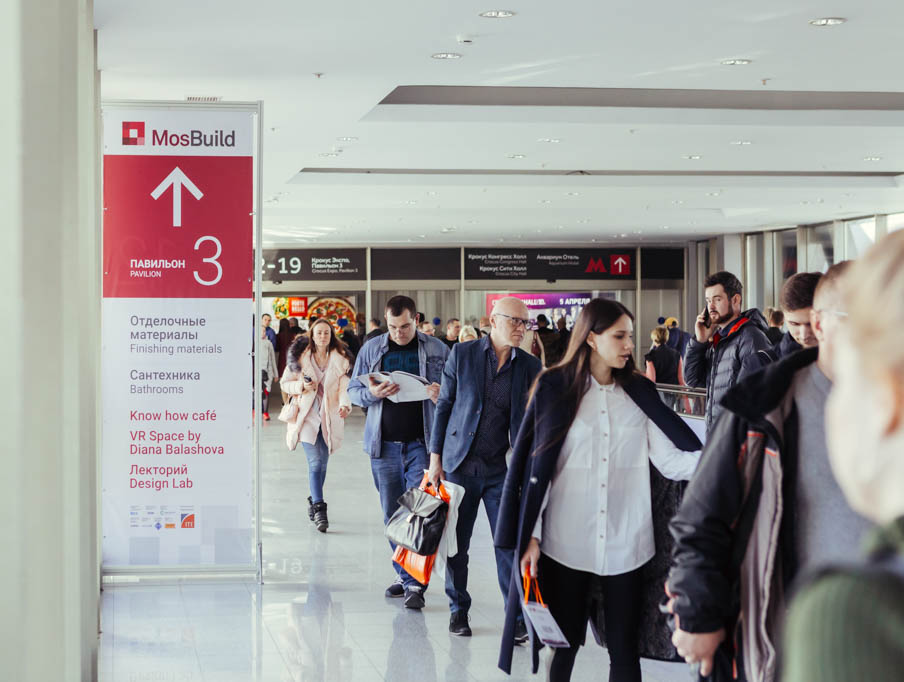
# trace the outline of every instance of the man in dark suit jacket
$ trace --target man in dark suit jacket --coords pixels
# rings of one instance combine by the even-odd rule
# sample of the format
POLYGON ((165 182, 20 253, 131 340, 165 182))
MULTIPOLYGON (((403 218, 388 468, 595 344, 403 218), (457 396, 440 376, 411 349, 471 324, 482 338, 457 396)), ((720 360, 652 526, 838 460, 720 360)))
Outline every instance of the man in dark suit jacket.
MULTIPOLYGON (((483 499, 491 530, 495 529, 507 468, 506 455, 517 436, 525 411, 528 393, 535 378, 542 369, 540 361, 529 353, 518 348, 524 337, 528 321, 528 310, 523 302, 513 296, 498 300, 492 314, 490 334, 478 340, 455 344, 445 366, 430 442, 431 459, 429 475, 435 486, 443 476, 451 482, 463 486, 466 492, 459 508, 457 528, 458 553, 447 561, 446 592, 450 600, 450 633, 462 636, 472 635, 467 618, 472 599, 467 590, 469 546, 480 503, 483 499)), ((514 555, 510 550, 495 549, 498 580, 504 599, 507 595, 514 555)), ((514 639, 520 642, 528 638, 522 621, 514 639)))

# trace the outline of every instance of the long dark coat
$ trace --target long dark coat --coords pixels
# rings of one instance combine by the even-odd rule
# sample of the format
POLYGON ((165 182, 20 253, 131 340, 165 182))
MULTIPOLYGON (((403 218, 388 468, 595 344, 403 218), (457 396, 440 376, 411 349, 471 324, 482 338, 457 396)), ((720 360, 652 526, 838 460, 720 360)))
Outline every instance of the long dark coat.
MULTIPOLYGON (((504 485, 494 541, 497 547, 515 551, 515 557, 506 606, 506 617, 498 666, 510 674, 516 616, 520 613, 523 598, 519 562, 527 547, 569 426, 566 408, 561 399, 565 389, 561 373, 547 372, 541 376, 519 432, 504 485), (539 451, 539 446, 547 443, 554 444, 539 451)), ((644 568, 645 583, 640 638, 640 656, 669 660, 679 660, 670 640, 671 635, 664 616, 658 612, 658 603, 663 599, 672 546, 667 523, 679 506, 685 484, 664 479, 651 465, 651 487, 656 555, 644 568)), ((640 374, 634 374, 623 388, 629 396, 678 448, 687 451, 700 450, 702 445, 688 425, 661 401, 654 384, 640 374)), ((599 643, 604 644, 601 595, 590 595, 597 602, 592 610, 591 623, 599 643)), ((533 671, 538 670, 540 642, 532 627, 528 627, 532 651, 533 671)))

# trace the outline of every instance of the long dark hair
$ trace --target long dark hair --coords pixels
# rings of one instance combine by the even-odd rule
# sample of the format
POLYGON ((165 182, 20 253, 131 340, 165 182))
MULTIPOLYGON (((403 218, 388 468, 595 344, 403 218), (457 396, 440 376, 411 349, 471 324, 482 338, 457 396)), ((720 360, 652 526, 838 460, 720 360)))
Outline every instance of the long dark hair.
MULTIPOLYGON (((565 437, 575 417, 581 400, 589 388, 591 375, 590 366, 591 355, 594 351, 587 342, 590 333, 600 334, 610 328, 623 316, 628 316, 633 322, 634 316, 622 303, 609 299, 597 298, 592 300, 581 310, 571 334, 567 349, 562 359, 537 377, 531 390, 529 401, 534 399, 540 379, 548 374, 561 377, 565 392, 556 395, 556 403, 565 406, 567 418, 563 424, 554 429, 557 434, 550 443, 541 443, 535 450, 536 455, 565 437)), ((624 368, 613 368, 612 373, 615 383, 624 387, 635 373, 635 366, 633 355, 626 363, 624 368)), ((538 417, 538 423, 549 416, 549 410, 545 410, 538 417)))
POLYGON ((331 322, 325 318, 319 318, 311 324, 308 330, 309 341, 304 351, 312 355, 315 351, 316 347, 313 336, 313 332, 315 327, 320 324, 326 324, 330 330, 330 339, 327 351, 328 354, 335 350, 339 351, 341 354, 351 361, 351 357, 348 351, 347 345, 336 335, 335 330, 331 322))

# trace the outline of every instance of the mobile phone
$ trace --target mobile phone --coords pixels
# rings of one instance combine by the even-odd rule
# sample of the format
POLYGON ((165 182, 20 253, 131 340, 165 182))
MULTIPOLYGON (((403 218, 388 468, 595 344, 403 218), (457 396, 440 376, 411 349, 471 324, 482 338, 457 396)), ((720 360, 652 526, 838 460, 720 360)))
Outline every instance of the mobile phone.
POLYGON ((309 376, 304 376, 304 382, 306 383, 310 383, 312 382, 312 378, 309 376))
POLYGON ((710 328, 711 326, 711 318, 708 307, 707 305, 704 310, 704 324, 706 328, 710 328))

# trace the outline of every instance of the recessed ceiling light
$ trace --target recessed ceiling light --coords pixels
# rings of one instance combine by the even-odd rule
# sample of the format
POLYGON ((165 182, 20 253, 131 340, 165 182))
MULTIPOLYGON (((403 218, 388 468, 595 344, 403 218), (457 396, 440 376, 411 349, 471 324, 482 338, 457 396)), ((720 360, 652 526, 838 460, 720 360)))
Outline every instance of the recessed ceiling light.
POLYGON ((353 136, 344 136, 346 137, 341 137, 335 138, 338 140, 336 141, 345 142, 353 142, 358 140, 358 138, 353 136))
POLYGON ((666 230, 670 229, 670 226, 666 225, 661 227, 663 228, 662 229, 666 230))
POLYGON ((685 155, 682 157, 686 160, 699 160, 703 157, 700 155, 685 155))
POLYGON ((509 18, 515 16, 515 12, 508 10, 491 10, 484 12, 480 13, 479 16, 485 18, 492 18, 496 19, 503 18, 509 18))
POLYGON ((525 154, 512 154, 507 156, 507 158, 512 159, 521 159, 525 158, 525 154))
POLYGON ((840 17, 827 17, 823 18, 818 18, 809 21, 810 25, 817 27, 828 27, 840 25, 846 23, 847 19, 840 17))
POLYGON ((413 200, 407 200, 405 203, 408 205, 413 205, 417 204, 417 201, 413 200))
POLYGON ((731 59, 722 60, 721 64, 724 65, 734 66, 735 65, 748 65, 752 63, 752 60, 744 58, 735 58, 731 59))
POLYGON ((556 228, 558 230, 564 230, 564 226, 562 225, 557 225, 556 228))
POLYGON ((642 234, 642 230, 636 230, 635 229, 634 234, 642 234))
POLYGON ((456 228, 454 227, 445 227, 440 229, 441 233, 449 233, 454 232, 456 228))
POLYGON ((543 143, 560 143, 561 141, 560 139, 556 138, 539 138, 536 142, 543 143))
POLYGON ((459 53, 447 52, 439 52, 431 55, 432 59, 445 60, 452 60, 459 59, 463 56, 459 53))
POLYGON ((437 194, 437 192, 435 191, 428 191, 427 194, 429 196, 436 196, 437 194))
POLYGON ((863 160, 869 162, 877 162, 882 160, 882 157, 874 156, 868 156, 863 158, 863 160))
POLYGON ((620 236, 623 238, 627 237, 627 234, 626 233, 622 233, 620 236))
POLYGON ((590 220, 588 219, 581 219, 577 221, 580 224, 586 224, 590 222, 590 220))
POLYGON ((328 152, 326 153, 321 153, 320 156, 323 157, 338 157, 340 153, 334 152, 328 152))
POLYGON ((716 197, 720 196, 722 192, 718 191, 713 191, 715 192, 709 192, 708 191, 707 196, 716 197))
POLYGON ((576 192, 567 192, 566 195, 569 196, 573 197, 580 196, 580 193, 576 192))
POLYGON ((683 201, 685 200, 673 200, 672 203, 676 205, 680 205, 686 202, 683 201))
POLYGON ((545 204, 550 204, 551 202, 551 201, 547 199, 544 199, 540 200, 540 203, 545 204))
POLYGON ((748 140, 735 140, 731 142, 731 145, 740 146, 749 146, 753 143, 752 142, 748 140))

